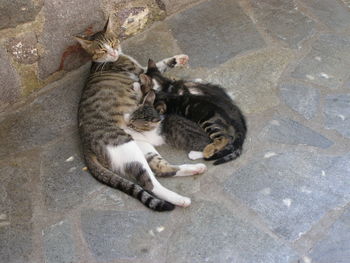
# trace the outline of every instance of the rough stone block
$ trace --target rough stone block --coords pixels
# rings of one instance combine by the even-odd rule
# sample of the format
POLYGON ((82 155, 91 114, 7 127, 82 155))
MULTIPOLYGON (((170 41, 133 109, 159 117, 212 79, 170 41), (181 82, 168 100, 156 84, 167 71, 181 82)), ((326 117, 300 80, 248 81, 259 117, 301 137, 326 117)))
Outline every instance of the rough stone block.
POLYGON ((305 118, 309 120, 313 118, 317 113, 320 99, 320 95, 318 90, 312 87, 302 84, 284 83, 279 86, 280 92, 280 96, 285 103, 294 110, 301 114, 305 118))
POLYGON ((350 36, 322 35, 319 40, 313 43, 311 51, 299 64, 292 73, 293 77, 304 80, 333 89, 339 88, 347 78, 348 76, 350 64, 350 36))
POLYGON ((183 263, 202 262, 214 263, 235 262, 245 263, 256 262, 267 263, 276 262, 292 262, 297 259, 295 252, 280 241, 273 238, 246 222, 235 217, 235 215, 221 204, 217 203, 203 202, 205 203, 196 203, 195 207, 191 208, 189 216, 182 227, 176 230, 169 240, 169 244, 167 262, 179 262, 183 263))
POLYGON ((81 214, 81 224, 84 237, 89 247, 96 259, 100 262, 112 261, 118 259, 134 259, 138 258, 146 261, 143 262, 159 262, 160 259, 164 258, 164 254, 155 253, 155 249, 162 249, 162 244, 166 243, 167 239, 172 232, 167 225, 169 213, 155 213, 147 210, 143 211, 114 211, 92 210, 83 210, 81 214))
POLYGON ((2 65, 0 68, 0 111, 2 111, 5 107, 14 102, 19 98, 21 92, 20 87, 21 83, 18 75, 12 65, 7 55, 6 51, 2 48, 0 48, 0 60, 2 61, 2 65))
POLYGON ((348 263, 350 256, 350 209, 347 209, 344 213, 329 230, 325 238, 315 245, 310 254, 311 258, 313 262, 322 263, 336 262, 337 263, 348 263))
POLYGON ((304 0, 303 2, 311 11, 317 18, 321 23, 323 23, 332 30, 340 32, 346 30, 350 28, 350 11, 341 4, 336 1, 322 0, 304 0))
POLYGON ((315 31, 315 23, 301 12, 297 8, 295 1, 284 0, 268 1, 252 0, 253 11, 253 15, 258 23, 264 27, 266 32, 270 34, 275 38, 284 42, 292 48, 298 48, 302 42, 304 40, 310 37, 315 31))
POLYGON ((20 24, 27 22, 33 21, 41 9, 43 5, 44 0, 13 0, 9 1, 0 1, 0 29, 12 27, 15 27, 20 24))
POLYGON ((211 68, 225 62, 236 55, 253 49, 257 49, 265 46, 265 42, 258 33, 249 17, 248 18, 236 2, 228 0, 216 1, 206 1, 171 17, 167 22, 178 44, 181 48, 190 58, 190 65, 196 67, 201 66, 211 68))
POLYGON ((58 223, 47 228, 43 230, 44 248, 45 258, 45 262, 50 263, 68 263, 75 262, 75 245, 73 240, 72 231, 72 227, 70 223, 66 221, 62 221, 58 223))
POLYGON ((336 95, 330 95, 326 97, 325 102, 325 106, 324 111, 326 128, 330 129, 334 129, 344 136, 350 138, 350 94, 340 94, 336 95))
POLYGON ((301 124, 293 120, 286 118, 281 118, 277 117, 264 127, 259 136, 260 139, 264 141, 267 140, 273 142, 285 144, 298 145, 308 145, 321 148, 328 148, 334 143, 320 134, 301 124))
POLYGON ((279 153, 281 154, 273 153, 266 154, 264 158, 256 158, 240 170, 231 176, 224 184, 224 189, 228 194, 240 199, 259 214, 275 232, 289 240, 296 240, 306 232, 326 214, 331 209, 337 206, 342 206, 350 201, 350 182, 349 178, 350 160, 350 153, 343 156, 332 156, 304 151, 289 152, 279 153))
POLYGON ((12 38, 7 41, 6 46, 7 50, 17 62, 27 64, 31 64, 37 61, 38 59, 38 51, 36 46, 37 42, 37 40, 36 36, 33 32, 29 32, 16 38, 12 38))
POLYGON ((44 198, 44 202, 47 209, 52 211, 61 212, 65 209, 71 209, 78 204, 81 204, 89 194, 103 186, 93 178, 88 172, 83 170, 85 166, 81 154, 80 141, 77 133, 72 134, 67 134, 65 138, 45 148, 45 149, 41 157, 42 161, 41 177, 42 183, 42 191, 44 198))
POLYGON ((39 97, 16 112, 3 116, 0 120, 0 159, 8 154, 27 150, 45 144, 63 134, 66 129, 77 126, 77 111, 81 90, 86 80, 88 68, 85 67, 48 86, 48 92, 39 97))

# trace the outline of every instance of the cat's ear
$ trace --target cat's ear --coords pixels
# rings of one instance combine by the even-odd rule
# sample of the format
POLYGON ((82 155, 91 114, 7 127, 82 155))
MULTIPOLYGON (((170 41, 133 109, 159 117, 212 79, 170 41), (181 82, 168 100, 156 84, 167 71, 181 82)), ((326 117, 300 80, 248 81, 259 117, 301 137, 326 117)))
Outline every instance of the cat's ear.
POLYGON ((151 78, 145 74, 140 74, 139 79, 140 77, 141 87, 142 94, 145 94, 151 90, 153 85, 152 85, 153 83, 151 78))
POLYGON ((157 67, 155 62, 151 59, 149 59, 148 62, 147 73, 153 72, 157 71, 155 72, 159 72, 158 68, 157 67))
POLYGON ((143 105, 148 105, 152 106, 155 100, 156 96, 154 91, 152 90, 150 90, 146 95, 144 98, 143 103, 143 105))
POLYGON ((113 27, 113 22, 111 18, 111 16, 109 16, 103 30, 104 33, 109 33, 114 34, 113 27))
POLYGON ((87 40, 83 38, 76 36, 73 37, 80 43, 80 44, 83 49, 87 51, 90 50, 92 43, 92 41, 91 40, 87 40))

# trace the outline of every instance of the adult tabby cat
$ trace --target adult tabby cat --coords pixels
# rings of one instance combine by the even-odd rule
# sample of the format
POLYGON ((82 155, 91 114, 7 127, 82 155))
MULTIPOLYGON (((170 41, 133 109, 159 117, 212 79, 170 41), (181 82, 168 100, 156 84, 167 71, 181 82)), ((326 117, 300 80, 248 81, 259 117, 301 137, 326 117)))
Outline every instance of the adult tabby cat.
MULTIPOLYGON (((203 157, 207 160, 215 160, 213 164, 218 165, 238 158, 241 154, 247 130, 245 119, 241 111, 228 95, 222 87, 208 83, 180 80, 172 80, 164 77, 158 69, 153 61, 149 59, 147 74, 152 80, 153 84, 158 87, 157 97, 155 103, 155 107, 163 113, 172 115, 176 114, 196 123, 205 131, 211 142, 202 149, 202 154, 190 151, 189 158, 194 159, 203 157)), ((168 136, 168 143, 175 140, 172 138, 171 129, 167 129, 168 125, 163 126, 163 132, 164 136, 168 136)), ((145 80, 144 82, 149 85, 150 81, 145 80)), ((182 133, 181 136, 186 137, 182 133)))
MULTIPOLYGON (((144 155, 157 154, 153 146, 146 142, 137 142, 128 134, 124 131, 125 125, 124 116, 133 112, 137 107, 142 96, 140 91, 133 84, 139 80, 139 75, 145 71, 135 60, 128 56, 122 54, 118 40, 112 29, 112 22, 110 18, 102 31, 95 34, 88 39, 76 38, 81 45, 92 57, 92 64, 90 74, 81 96, 78 115, 79 131, 83 146, 83 151, 86 164, 89 170, 96 179, 108 185, 118 189, 136 198, 149 208, 159 211, 173 210, 175 205, 187 207, 191 203, 190 199, 177 194, 163 187, 156 179, 154 175, 165 175, 154 162, 149 164, 144 155)), ((159 61, 156 67, 162 72, 169 68, 183 64, 189 59, 186 55, 179 55, 159 61)), ((182 176, 203 173, 206 168, 203 164, 177 166, 176 175, 182 176)))

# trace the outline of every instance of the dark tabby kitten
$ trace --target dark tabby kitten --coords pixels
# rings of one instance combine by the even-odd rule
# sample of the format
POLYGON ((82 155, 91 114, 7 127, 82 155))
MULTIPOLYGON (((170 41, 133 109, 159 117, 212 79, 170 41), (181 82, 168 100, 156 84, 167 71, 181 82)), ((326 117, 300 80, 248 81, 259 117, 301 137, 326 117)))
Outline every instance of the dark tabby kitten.
POLYGON ((224 163, 239 157, 241 153, 247 130, 245 119, 241 111, 228 95, 222 87, 208 83, 180 80, 172 80, 164 77, 158 69, 153 61, 149 59, 147 75, 152 78, 152 82, 158 86, 157 98, 155 102, 155 107, 162 112, 168 114, 174 114, 185 117, 199 125, 207 134, 211 141, 203 149, 202 157, 199 153, 192 152, 188 155, 192 159, 203 157, 207 160, 215 160, 214 165, 224 163))
MULTIPOLYGON (((108 20, 103 31, 96 33, 88 39, 76 38, 84 49, 91 55, 93 61, 90 74, 80 100, 78 116, 79 131, 83 146, 83 151, 86 164, 89 170, 96 179, 108 185, 118 189, 136 198, 149 208, 159 211, 174 210, 174 205, 187 206, 191 203, 190 199, 179 195, 163 187, 157 180, 154 175, 163 175, 159 168, 152 163, 147 161, 146 156, 158 154, 152 145, 147 142, 133 140, 131 136, 125 132, 126 125, 125 117, 136 110, 142 96, 139 86, 139 76, 144 70, 135 60, 128 56, 122 54, 118 40, 112 29, 112 22, 108 20), (126 179, 126 176, 137 182, 126 179)), ((179 55, 158 62, 156 66, 161 71, 186 63, 189 58, 185 55, 179 55)), ((173 175, 191 175, 204 172, 206 167, 202 164, 195 165, 183 165, 177 166, 177 172, 173 175)))

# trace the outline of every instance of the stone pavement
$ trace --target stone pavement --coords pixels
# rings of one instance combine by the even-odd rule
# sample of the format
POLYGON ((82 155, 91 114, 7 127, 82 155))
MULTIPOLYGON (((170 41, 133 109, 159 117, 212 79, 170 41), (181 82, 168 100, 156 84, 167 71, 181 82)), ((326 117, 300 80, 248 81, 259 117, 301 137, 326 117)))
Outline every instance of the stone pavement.
MULTIPOLYGON (((302 263, 350 263, 350 7, 349 0, 236 0, 204 1, 153 25, 149 30, 123 42, 124 51, 145 64, 148 58, 159 59, 181 53, 190 55, 190 68, 173 70, 169 75, 190 78, 199 78, 223 85, 236 100, 247 116, 249 131, 243 154, 238 160, 219 166, 208 165, 208 172, 196 177, 161 179, 163 185, 192 198, 192 205, 185 209, 178 208, 170 213, 152 213, 133 198, 98 183, 84 169, 76 126, 77 102, 90 65, 85 65, 36 94, 23 106, 14 111, 0 116, 0 263, 38 262, 57 263, 79 262, 84 263, 185 263, 220 262, 251 263, 259 262, 302 263)), ((190 162, 184 153, 165 146, 158 149, 166 158, 175 163, 190 162)))

